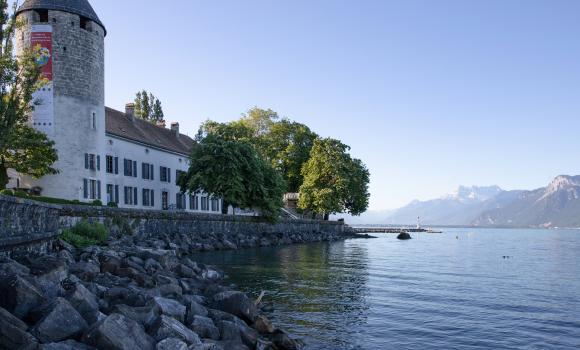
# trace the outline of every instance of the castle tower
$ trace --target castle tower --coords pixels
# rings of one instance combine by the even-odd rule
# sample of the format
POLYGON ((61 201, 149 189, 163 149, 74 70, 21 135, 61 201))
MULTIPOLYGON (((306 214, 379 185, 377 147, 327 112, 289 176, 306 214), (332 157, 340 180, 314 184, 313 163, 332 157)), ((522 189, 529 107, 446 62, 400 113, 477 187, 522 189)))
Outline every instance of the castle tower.
POLYGON ((37 61, 42 66, 43 74, 50 82, 33 95, 39 103, 30 119, 31 125, 55 141, 59 159, 55 166, 61 172, 57 175, 44 177, 38 180, 27 178, 21 179, 22 187, 38 187, 42 189, 42 195, 73 200, 88 201, 102 197, 105 175, 103 151, 105 144, 104 67, 104 40, 106 29, 87 0, 26 0, 16 12, 18 20, 25 22, 16 34, 16 42, 17 52, 21 52, 24 48, 33 47, 38 50, 37 61))

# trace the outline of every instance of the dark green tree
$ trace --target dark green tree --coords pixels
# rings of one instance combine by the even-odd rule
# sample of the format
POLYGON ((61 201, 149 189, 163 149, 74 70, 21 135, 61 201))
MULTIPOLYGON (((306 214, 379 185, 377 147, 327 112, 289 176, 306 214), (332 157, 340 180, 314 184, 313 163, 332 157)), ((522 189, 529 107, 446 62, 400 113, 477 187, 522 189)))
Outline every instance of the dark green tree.
POLYGON ((135 105, 135 116, 153 123, 164 121, 164 115, 162 107, 161 101, 150 92, 143 90, 136 93, 136 96, 134 101, 135 105))
POLYGON ((182 191, 193 193, 204 191, 223 198, 225 208, 228 204, 236 207, 250 209, 258 209, 265 218, 273 221, 278 218, 285 186, 283 179, 259 154, 252 145, 246 142, 233 140, 222 135, 227 132, 228 126, 215 123, 211 125, 214 130, 220 129, 221 133, 200 131, 197 138, 198 143, 193 149, 190 159, 190 167, 185 175, 180 178, 179 183, 182 191))
MULTIPOLYGON (((15 31, 23 23, 16 23, 15 16, 8 13, 8 1, 0 0, 0 188, 5 188, 8 182, 7 168, 12 168, 20 173, 38 177, 59 172, 53 166, 54 162, 58 159, 54 144, 43 134, 31 128, 28 123, 29 117, 34 109, 34 104, 39 102, 33 102, 32 94, 40 87, 48 82, 41 76, 41 69, 36 63, 35 59, 38 48, 31 48, 23 52, 19 57, 15 57, 13 43, 15 31)), ((15 13, 16 7, 15 2, 11 13, 15 13)))
POLYGON ((352 215, 359 215, 367 210, 370 196, 368 189, 370 178, 370 173, 362 161, 352 158, 348 152, 350 147, 335 139, 326 138, 315 140, 309 159, 304 165, 302 172, 304 180, 300 190, 299 208, 319 214, 327 216, 331 214, 347 212, 352 215))

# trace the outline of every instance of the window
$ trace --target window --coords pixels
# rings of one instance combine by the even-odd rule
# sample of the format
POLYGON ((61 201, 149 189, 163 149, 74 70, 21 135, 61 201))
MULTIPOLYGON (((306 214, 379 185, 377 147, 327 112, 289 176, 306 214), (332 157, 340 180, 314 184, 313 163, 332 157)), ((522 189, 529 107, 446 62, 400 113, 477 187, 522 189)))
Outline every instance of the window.
POLYGON ((83 198, 86 199, 96 200, 97 199, 101 199, 101 182, 97 180, 89 179, 83 179, 83 198))
POLYGON ((181 176, 185 176, 188 173, 184 172, 186 171, 176 170, 176 185, 179 185, 179 181, 181 177, 181 176))
POLYGON ((96 129, 97 128, 96 121, 96 113, 93 112, 92 114, 91 121, 91 125, 92 129, 96 129))
POLYGON ((90 31, 92 31, 92 23, 90 19, 82 16, 80 16, 80 27, 85 30, 90 31))
POLYGON ((118 174, 118 157, 114 157, 110 155, 107 155, 106 158, 106 172, 110 174, 118 174))
POLYGON ((127 159, 124 159, 124 175, 127 176, 133 177, 137 177, 137 163, 138 162, 127 159))
POLYGON ((160 169, 160 181, 163 182, 167 182, 167 183, 171 182, 171 169, 166 167, 161 166, 160 169))
POLYGON ((177 193, 176 196, 176 206, 178 210, 182 210, 186 209, 186 199, 185 194, 181 193, 177 193))
POLYGON ((119 202, 119 185, 107 184, 106 193, 107 191, 107 204, 112 203, 114 203, 118 204, 119 202))
POLYGON ((219 199, 215 198, 211 198, 211 211, 216 212, 220 211, 219 210, 219 199))
POLYGON ((154 207, 154 190, 150 189, 143 189, 142 194, 142 198, 143 206, 148 207, 154 207))
POLYGON ((34 17, 35 21, 43 23, 45 23, 49 22, 49 17, 48 10, 35 10, 35 15, 34 17))
POLYGON ((168 192, 164 192, 166 191, 162 192, 162 210, 168 210, 169 207, 168 202, 168 192))
POLYGON ((85 169, 92 170, 100 170, 100 156, 98 155, 85 153, 85 169))
POLYGON ((201 197, 201 210, 204 211, 209 211, 209 206, 208 197, 201 197))
POLYGON ((190 196, 190 204, 189 209, 192 210, 199 210, 199 196, 195 194, 191 195, 190 196))
POLYGON ((137 187, 133 187, 125 186, 124 189, 124 204, 127 205, 138 205, 137 191, 137 187))
POLYGON ((142 177, 143 179, 154 180, 154 166, 151 164, 146 163, 142 163, 142 177))

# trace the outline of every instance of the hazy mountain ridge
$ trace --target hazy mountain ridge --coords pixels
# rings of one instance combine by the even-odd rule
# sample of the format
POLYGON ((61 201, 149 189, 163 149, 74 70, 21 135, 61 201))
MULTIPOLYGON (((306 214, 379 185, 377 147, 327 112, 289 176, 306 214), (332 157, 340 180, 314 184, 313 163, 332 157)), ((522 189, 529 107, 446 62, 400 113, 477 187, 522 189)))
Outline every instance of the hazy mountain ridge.
POLYGON ((415 224, 419 215, 423 225, 453 225, 523 227, 580 227, 580 176, 572 176, 562 175, 555 178, 548 186, 530 191, 506 191, 496 186, 487 186, 483 187, 475 186, 468 187, 460 186, 455 192, 437 199, 422 201, 415 200, 408 205, 385 215, 385 220, 381 223, 408 225, 415 224))

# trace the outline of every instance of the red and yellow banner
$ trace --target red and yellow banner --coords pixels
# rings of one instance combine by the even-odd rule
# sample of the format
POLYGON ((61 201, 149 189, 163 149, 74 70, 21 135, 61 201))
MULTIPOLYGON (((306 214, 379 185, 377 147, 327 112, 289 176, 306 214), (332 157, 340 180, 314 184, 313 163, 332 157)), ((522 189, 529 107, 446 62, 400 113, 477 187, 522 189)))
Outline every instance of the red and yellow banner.
MULTIPOLYGON (((42 72, 44 77, 50 81, 52 81, 52 64, 53 60, 52 53, 52 28, 47 28, 46 31, 31 31, 31 46, 33 50, 37 64, 42 67, 42 72)), ((36 30, 42 30, 40 27, 36 30)))

